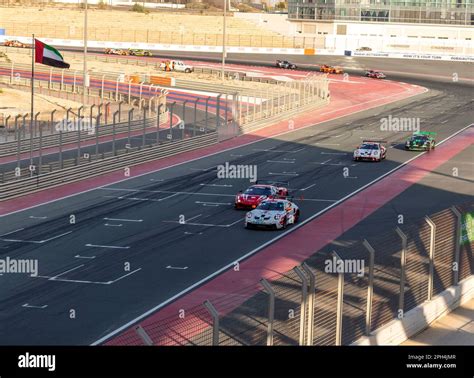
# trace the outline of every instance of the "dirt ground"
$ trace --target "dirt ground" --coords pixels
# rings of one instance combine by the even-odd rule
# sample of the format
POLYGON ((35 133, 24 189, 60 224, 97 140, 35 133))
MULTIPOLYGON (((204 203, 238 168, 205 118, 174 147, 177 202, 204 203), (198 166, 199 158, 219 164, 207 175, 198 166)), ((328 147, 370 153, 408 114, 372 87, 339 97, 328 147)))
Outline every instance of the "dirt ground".
MULTIPOLYGON (((9 116, 12 118, 19 114, 31 113, 31 95, 29 91, 16 90, 14 89, 0 87, 0 119, 4 119, 9 116)), ((56 109, 58 115, 70 108, 77 109, 82 105, 76 102, 38 94, 35 95, 34 108, 34 112, 41 112, 41 113, 38 119, 49 120, 51 111, 56 109)))

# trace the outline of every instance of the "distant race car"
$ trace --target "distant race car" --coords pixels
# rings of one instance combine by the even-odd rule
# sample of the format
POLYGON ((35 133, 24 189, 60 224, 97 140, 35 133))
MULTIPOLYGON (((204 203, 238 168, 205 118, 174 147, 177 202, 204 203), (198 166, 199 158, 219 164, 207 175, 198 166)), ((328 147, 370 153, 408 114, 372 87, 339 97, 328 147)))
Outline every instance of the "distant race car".
POLYGON ((364 75, 365 76, 370 78, 381 79, 387 78, 386 77, 386 76, 383 72, 371 70, 367 70, 364 75))
POLYGON ((364 47, 357 48, 356 51, 371 51, 373 50, 369 47, 363 46, 364 47))
POLYGON ((129 55, 129 51, 128 50, 118 49, 106 48, 104 51, 105 54, 119 55, 123 55, 125 56, 129 55))
POLYGON ((29 45, 23 43, 17 40, 7 40, 4 42, 4 46, 10 47, 25 48, 29 47, 29 45))
POLYGON ((383 145, 384 141, 378 141, 364 140, 361 145, 358 146, 354 151, 353 155, 353 159, 356 161, 362 160, 375 161, 379 162, 386 158, 386 147, 383 145))
POLYGON ((274 185, 261 184, 257 184, 249 187, 244 192, 240 191, 236 196, 234 205, 235 209, 256 208, 263 200, 269 199, 284 198, 288 196, 288 189, 285 187, 278 187, 274 185))
POLYGON ((435 139, 436 133, 432 132, 416 132, 409 138, 408 138, 405 144, 405 150, 424 150, 428 151, 434 149, 435 149, 436 143, 435 139))
POLYGON ((129 55, 136 56, 147 56, 151 57, 152 55, 153 54, 149 51, 140 49, 129 49, 129 55))
POLYGON ((343 74, 344 72, 342 68, 335 67, 327 65, 323 65, 321 66, 320 67, 320 72, 334 74, 343 74))
POLYGON ((277 229, 277 230, 286 228, 288 224, 293 224, 297 222, 300 216, 300 211, 297 205, 286 199, 267 199, 260 203, 257 208, 251 211, 247 212, 244 223, 245 228, 262 228, 277 229))
POLYGON ((296 64, 290 62, 286 60, 277 60, 276 62, 276 66, 277 68, 292 69, 297 69, 297 68, 296 64))

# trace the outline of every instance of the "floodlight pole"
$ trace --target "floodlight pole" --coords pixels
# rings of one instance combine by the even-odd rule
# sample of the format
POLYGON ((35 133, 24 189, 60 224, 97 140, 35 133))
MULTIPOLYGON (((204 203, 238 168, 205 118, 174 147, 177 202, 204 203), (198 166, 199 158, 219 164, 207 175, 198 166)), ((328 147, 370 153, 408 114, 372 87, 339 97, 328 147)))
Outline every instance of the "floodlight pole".
POLYGON ((84 45, 83 56, 83 88, 82 105, 85 106, 86 101, 87 67, 87 43, 88 35, 87 31, 88 25, 88 0, 84 0, 84 7, 85 11, 84 18, 83 44, 84 45))
POLYGON ((225 79, 225 69, 226 49, 226 24, 227 8, 227 4, 228 0, 224 0, 223 21, 223 32, 222 53, 222 71, 221 73, 222 77, 222 81, 226 80, 225 79))

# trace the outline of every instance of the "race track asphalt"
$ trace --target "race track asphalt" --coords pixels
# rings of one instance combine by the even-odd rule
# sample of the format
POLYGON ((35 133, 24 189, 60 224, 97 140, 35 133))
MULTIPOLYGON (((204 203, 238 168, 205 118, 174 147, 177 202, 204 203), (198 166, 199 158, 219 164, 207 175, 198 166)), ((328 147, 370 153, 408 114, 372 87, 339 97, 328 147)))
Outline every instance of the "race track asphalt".
MULTIPOLYGON (((0 344, 89 344, 228 264, 276 236, 276 232, 246 231, 242 224, 244 213, 234 210, 232 206, 235 193, 249 184, 245 179, 220 179, 216 177, 215 167, 222 163, 257 165, 260 180, 286 181, 302 212, 303 220, 418 154, 404 151, 401 145, 408 133, 380 131, 380 119, 384 117, 420 117, 422 128, 438 132, 437 139, 441 140, 469 125, 473 118, 472 87, 461 82, 443 82, 405 77, 405 81, 429 88, 430 92, 408 101, 366 111, 186 163, 2 217, 0 229, 0 250, 3 257, 39 259, 39 277, 9 274, 0 276, 0 344), (390 146, 387 159, 380 163, 354 163, 351 159, 351 150, 365 138, 384 138, 390 146), (344 177, 342 170, 349 167, 349 178, 344 177), (183 216, 187 224, 179 224, 183 216), (76 222, 71 224, 71 214, 76 222)), ((420 205, 420 195, 432 196, 433 189, 425 193, 418 184, 409 190, 415 191, 402 203, 408 214, 425 214, 446 201, 446 207, 466 199, 465 195, 450 194, 457 188, 463 193, 469 193, 465 185, 472 185, 468 175, 462 175, 453 183, 452 178, 432 182, 439 201, 430 201, 430 207, 420 205)), ((381 210, 365 221, 381 226, 389 221, 385 210, 381 210)), ((423 72, 447 78, 454 67, 443 65, 423 72)), ((460 163, 469 170, 469 154, 462 153, 460 163)), ((460 72, 466 68, 460 63, 460 72)))

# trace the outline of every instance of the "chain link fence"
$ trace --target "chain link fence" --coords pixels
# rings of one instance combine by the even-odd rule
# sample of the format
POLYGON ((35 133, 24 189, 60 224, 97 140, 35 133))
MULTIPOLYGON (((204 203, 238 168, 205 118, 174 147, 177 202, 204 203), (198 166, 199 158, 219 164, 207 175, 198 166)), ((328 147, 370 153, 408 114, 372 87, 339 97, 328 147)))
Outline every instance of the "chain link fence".
POLYGON ((474 274, 473 248, 474 244, 473 230, 474 202, 447 209, 415 222, 370 239, 355 242, 335 250, 328 246, 313 255, 301 265, 288 272, 274 275, 242 289, 194 306, 166 319, 159 319, 159 314, 131 330, 124 332, 113 340, 113 345, 338 345, 349 345, 395 319, 402 319, 406 313, 474 274), (339 263, 343 268, 330 271, 327 266, 337 267, 339 263))

